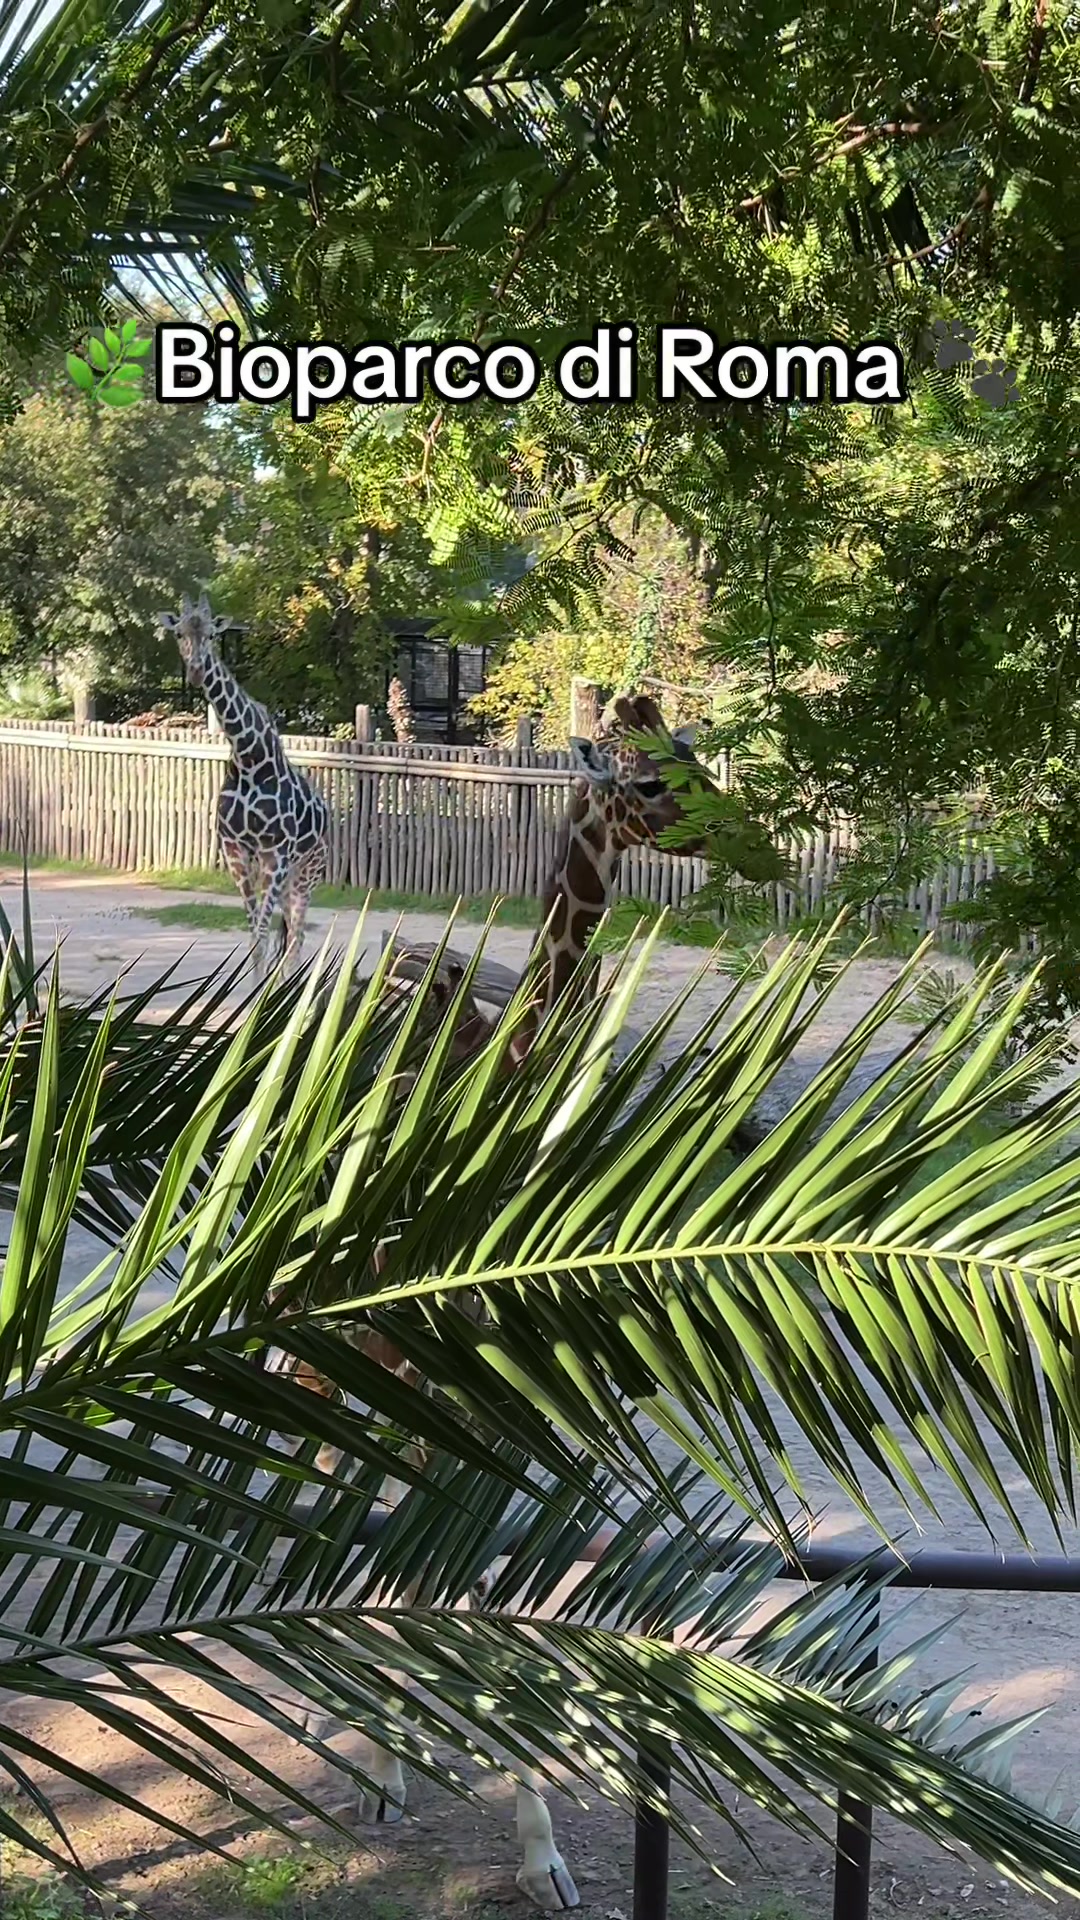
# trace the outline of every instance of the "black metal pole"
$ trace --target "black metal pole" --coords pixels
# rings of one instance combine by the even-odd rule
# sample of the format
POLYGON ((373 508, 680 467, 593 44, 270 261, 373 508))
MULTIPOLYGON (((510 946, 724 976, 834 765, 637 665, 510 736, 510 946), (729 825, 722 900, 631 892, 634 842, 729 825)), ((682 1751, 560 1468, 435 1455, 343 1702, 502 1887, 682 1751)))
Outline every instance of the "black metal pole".
MULTIPOLYGON (((666 1816, 639 1799, 635 1812, 635 1836, 633 1892, 633 1920, 667 1920, 670 1828, 666 1816)), ((647 1747, 643 1742, 639 1750, 639 1765, 643 1774, 665 1794, 670 1789, 670 1764, 668 1755, 654 1744, 647 1747)))
POLYGON ((843 1793, 839 1800, 834 1881, 833 1920, 867 1920, 870 1895, 872 1838, 872 1809, 867 1805, 843 1793))
MULTIPOLYGON (((872 1842, 872 1808, 849 1794, 840 1793, 838 1809, 834 1880, 833 1920, 868 1920, 870 1899, 872 1842)), ((866 1672, 876 1665, 876 1647, 859 1671, 866 1672)), ((875 1602, 873 1617, 875 1627, 880 1625, 880 1603, 875 1602)))

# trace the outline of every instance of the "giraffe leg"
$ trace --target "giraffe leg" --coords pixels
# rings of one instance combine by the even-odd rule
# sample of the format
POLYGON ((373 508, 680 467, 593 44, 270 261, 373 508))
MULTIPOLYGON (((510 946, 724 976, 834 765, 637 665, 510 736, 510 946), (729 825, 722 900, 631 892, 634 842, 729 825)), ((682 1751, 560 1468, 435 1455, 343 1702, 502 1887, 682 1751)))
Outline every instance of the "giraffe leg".
POLYGON ((294 873, 290 878, 285 890, 282 903, 283 921, 283 967, 286 972, 291 971, 297 964, 303 943, 307 916, 310 903, 310 893, 302 876, 294 873))
POLYGON ((407 1792, 403 1766, 400 1758, 376 1746, 374 1742, 366 1741, 358 1764, 372 1784, 362 1793, 359 1805, 359 1818, 365 1824, 397 1824, 403 1818, 407 1792))
POLYGON ((274 916, 280 907, 288 879, 288 860, 282 849, 266 857, 263 868, 264 888, 253 930, 257 956, 256 966, 260 980, 264 978, 269 969, 271 953, 271 929, 274 916))
MULTIPOLYGON (((366 1824, 396 1824, 404 1815, 407 1789, 401 1759, 369 1740, 364 1767, 373 1785, 361 1795, 359 1818, 366 1824)), ((389 1505, 395 1506, 407 1490, 407 1483, 389 1478, 383 1487, 383 1495, 389 1505)), ((421 1469, 426 1466, 429 1456, 428 1450, 422 1444, 414 1443, 405 1449, 405 1458, 414 1466, 421 1469)), ((414 1604, 419 1590, 418 1583, 407 1587, 400 1599, 405 1608, 414 1604)))
MULTIPOLYGON (((239 891, 252 939, 258 915, 257 864, 251 851, 222 835, 221 840, 222 856, 230 876, 239 891)), ((253 956, 257 971, 257 957, 253 956)))
POLYGON ((527 1770, 522 1776, 515 1776, 517 1829, 524 1856, 523 1863, 516 1876, 516 1884, 537 1906, 554 1911, 576 1908, 580 1903, 577 1888, 562 1856, 555 1845, 551 1820, 538 1777, 527 1770))
MULTIPOLYGON (((295 1384, 332 1403, 341 1401, 340 1391, 335 1384, 320 1374, 308 1363, 300 1361, 280 1350, 273 1350, 264 1358, 266 1372, 285 1375, 295 1384)), ((340 1450, 324 1443, 316 1457, 316 1464, 321 1471, 334 1473, 343 1456, 340 1450)), ((282 1434, 281 1437, 287 1449, 296 1455, 305 1443, 295 1435, 282 1434)))

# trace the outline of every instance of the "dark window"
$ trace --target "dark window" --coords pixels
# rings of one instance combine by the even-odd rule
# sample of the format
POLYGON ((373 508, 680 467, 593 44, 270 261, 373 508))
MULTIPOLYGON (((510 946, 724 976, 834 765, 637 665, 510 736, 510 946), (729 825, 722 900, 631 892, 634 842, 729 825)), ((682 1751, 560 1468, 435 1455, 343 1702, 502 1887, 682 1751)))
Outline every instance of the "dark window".
POLYGON ((413 715, 418 738, 466 744, 479 738, 475 724, 462 711, 471 698, 483 691, 490 649, 482 647, 452 648, 446 641, 417 634, 397 635, 395 672, 404 685, 413 715))
POLYGON ((485 683, 486 650, 478 647, 465 647, 458 650, 459 676, 459 687, 463 696, 470 697, 482 693, 485 683))

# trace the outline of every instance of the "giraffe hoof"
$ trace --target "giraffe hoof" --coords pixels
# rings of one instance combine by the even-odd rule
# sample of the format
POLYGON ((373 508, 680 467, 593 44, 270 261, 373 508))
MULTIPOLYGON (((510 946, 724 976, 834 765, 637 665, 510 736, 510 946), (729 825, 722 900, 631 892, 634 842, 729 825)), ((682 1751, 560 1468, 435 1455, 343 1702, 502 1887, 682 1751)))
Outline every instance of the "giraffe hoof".
POLYGON ((580 1903, 578 1891, 571 1875, 561 1855, 554 1851, 542 1864, 524 1866, 517 1872, 516 1885, 537 1906, 550 1911, 561 1911, 577 1908, 580 1903))

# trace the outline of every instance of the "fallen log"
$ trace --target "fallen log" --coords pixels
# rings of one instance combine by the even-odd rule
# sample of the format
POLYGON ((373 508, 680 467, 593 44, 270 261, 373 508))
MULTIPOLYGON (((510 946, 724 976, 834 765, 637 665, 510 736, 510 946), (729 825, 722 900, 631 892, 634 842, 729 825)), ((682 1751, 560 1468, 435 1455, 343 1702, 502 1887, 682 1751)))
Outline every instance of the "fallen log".
MULTIPOLYGON (((471 984, 472 998, 503 1008, 509 1004, 520 983, 520 975, 496 962, 482 958, 477 965, 471 984)), ((397 949, 393 970, 396 978, 418 982, 422 978, 437 950, 437 943, 403 942, 399 936, 384 932, 379 946, 382 952, 392 945, 397 949)), ((448 947, 443 952, 444 965, 464 972, 470 964, 471 957, 448 947)))

